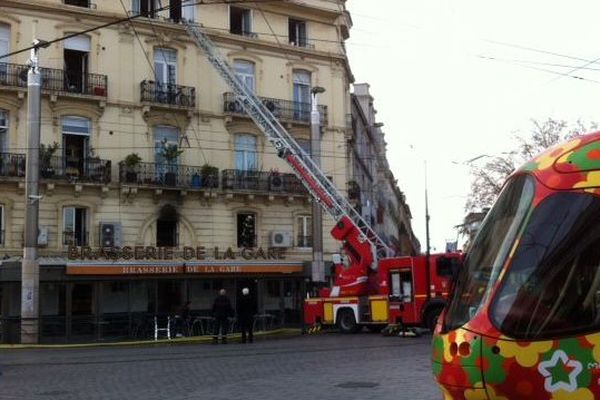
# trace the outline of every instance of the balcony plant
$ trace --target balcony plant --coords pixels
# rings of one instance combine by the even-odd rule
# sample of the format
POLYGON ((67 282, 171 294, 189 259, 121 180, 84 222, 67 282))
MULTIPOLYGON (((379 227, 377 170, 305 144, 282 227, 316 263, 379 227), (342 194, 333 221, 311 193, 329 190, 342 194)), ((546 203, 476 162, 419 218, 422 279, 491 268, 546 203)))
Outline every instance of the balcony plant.
POLYGON ((165 184, 169 186, 175 186, 177 181, 177 164, 176 166, 177 159, 184 151, 179 149, 176 144, 171 144, 163 143, 163 147, 161 155, 165 160, 167 165, 167 171, 165 174, 165 184))
POLYGON ((217 187, 218 181, 218 168, 211 165, 206 162, 201 168, 200 172, 201 176, 202 184, 206 187, 213 188, 217 187))
POLYGON ((137 153, 130 153, 125 157, 124 162, 126 169, 126 182, 133 183, 137 182, 137 168, 142 159, 137 153))
POLYGON ((58 149, 60 145, 56 142, 52 142, 54 143, 50 145, 41 144, 39 151, 40 173, 43 178, 51 178, 55 173, 54 169, 51 162, 54 155, 58 149))

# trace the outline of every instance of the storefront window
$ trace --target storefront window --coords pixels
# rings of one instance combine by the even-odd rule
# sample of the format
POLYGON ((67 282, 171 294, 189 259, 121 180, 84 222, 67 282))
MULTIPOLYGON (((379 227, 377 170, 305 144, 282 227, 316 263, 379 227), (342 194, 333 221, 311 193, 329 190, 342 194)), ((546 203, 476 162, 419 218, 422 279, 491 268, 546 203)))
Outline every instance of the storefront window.
POLYGON ((63 341, 66 334, 66 321, 65 317, 66 311, 66 285, 62 283, 45 282, 40 284, 40 314, 41 318, 40 333, 41 341, 46 342, 63 341))

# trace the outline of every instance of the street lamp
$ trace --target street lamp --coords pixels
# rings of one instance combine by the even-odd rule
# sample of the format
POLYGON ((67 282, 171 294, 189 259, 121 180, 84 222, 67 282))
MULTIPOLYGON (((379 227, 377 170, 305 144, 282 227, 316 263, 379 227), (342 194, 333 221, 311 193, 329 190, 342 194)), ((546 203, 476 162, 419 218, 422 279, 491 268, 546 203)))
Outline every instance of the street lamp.
MULTIPOLYGON (((313 215, 312 232, 313 240, 312 247, 313 251, 312 270, 312 278, 313 282, 325 282, 325 270, 323 256, 322 218, 322 211, 318 201, 312 201, 312 217, 313 215)), ((311 100, 312 105, 311 110, 311 156, 315 164, 320 167, 321 116, 318 107, 318 95, 325 92, 324 87, 316 86, 311 89, 311 100)))

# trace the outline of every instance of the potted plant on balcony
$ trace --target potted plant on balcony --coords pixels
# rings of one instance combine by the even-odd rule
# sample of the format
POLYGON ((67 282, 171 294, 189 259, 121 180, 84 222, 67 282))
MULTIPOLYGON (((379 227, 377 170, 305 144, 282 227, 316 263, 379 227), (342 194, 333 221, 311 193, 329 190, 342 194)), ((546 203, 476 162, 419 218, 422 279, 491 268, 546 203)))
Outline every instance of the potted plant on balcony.
POLYGON ((170 144, 164 143, 163 148, 161 154, 166 161, 167 167, 166 165, 165 180, 165 184, 169 186, 175 186, 177 182, 177 167, 176 163, 177 159, 183 152, 183 150, 179 150, 178 146, 175 144, 170 144))
POLYGON ((201 175, 202 183, 205 187, 212 188, 217 187, 218 183, 218 168, 210 165, 206 162, 201 168, 201 175))
POLYGON ((54 176, 55 172, 51 163, 52 158, 58 149, 60 145, 56 142, 52 142, 54 143, 50 145, 41 144, 39 151, 40 173, 43 178, 50 178, 54 176))
POLYGON ((138 166, 142 159, 137 153, 130 153, 125 157, 124 162, 126 169, 126 182, 133 183, 137 182, 137 172, 136 167, 138 166))

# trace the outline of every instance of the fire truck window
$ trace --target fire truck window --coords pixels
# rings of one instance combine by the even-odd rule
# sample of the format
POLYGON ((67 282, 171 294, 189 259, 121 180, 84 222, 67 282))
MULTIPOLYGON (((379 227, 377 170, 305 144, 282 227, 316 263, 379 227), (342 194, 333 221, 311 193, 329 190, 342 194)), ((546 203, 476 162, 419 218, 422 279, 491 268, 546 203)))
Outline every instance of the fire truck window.
POLYGON ((524 232, 500 290, 495 296, 490 313, 493 322, 500 331, 514 338, 532 340, 558 338, 575 334, 598 331, 600 327, 600 223, 600 197, 585 193, 557 193, 543 201, 534 211, 524 232))
POLYGON ((395 271, 391 273, 391 281, 390 279, 391 285, 390 292, 391 296, 399 299, 401 295, 400 275, 400 271, 395 271))
POLYGON ((412 273, 408 271, 406 272, 401 272, 400 277, 402 292, 402 300, 405 302, 412 302, 413 291, 412 288, 412 273))

